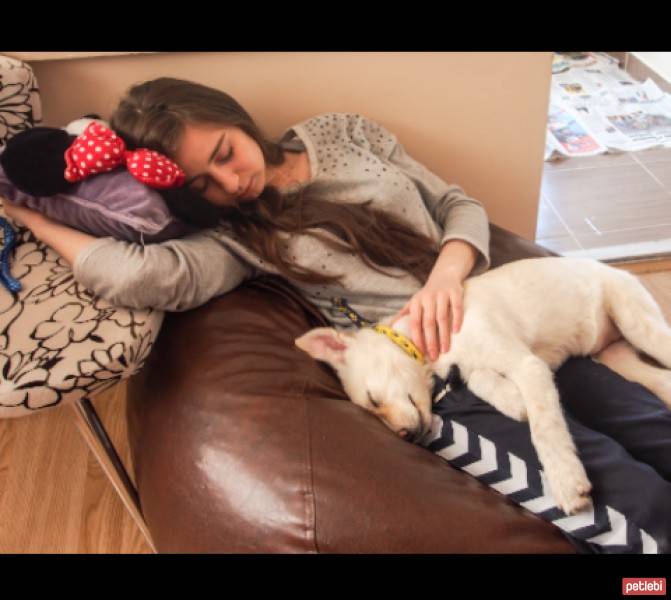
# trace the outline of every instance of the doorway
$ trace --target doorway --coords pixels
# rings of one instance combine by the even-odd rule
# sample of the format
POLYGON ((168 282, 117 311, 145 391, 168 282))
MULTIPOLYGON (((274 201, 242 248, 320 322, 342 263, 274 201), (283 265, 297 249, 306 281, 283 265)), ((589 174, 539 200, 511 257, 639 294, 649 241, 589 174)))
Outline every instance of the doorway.
POLYGON ((623 69, 618 59, 606 53, 564 53, 555 55, 544 168, 536 236, 537 243, 565 256, 585 256, 609 262, 618 262, 671 255, 671 96, 652 79, 639 80, 623 69))

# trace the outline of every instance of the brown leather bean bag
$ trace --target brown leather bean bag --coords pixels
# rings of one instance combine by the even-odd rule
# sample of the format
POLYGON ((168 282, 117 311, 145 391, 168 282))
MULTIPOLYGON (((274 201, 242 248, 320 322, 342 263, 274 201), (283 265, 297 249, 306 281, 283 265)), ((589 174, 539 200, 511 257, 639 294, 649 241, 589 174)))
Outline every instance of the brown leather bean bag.
MULTIPOLYGON (((311 327, 327 324, 318 312, 291 287, 273 276, 252 281, 200 308, 183 313, 169 313, 145 368, 129 384, 128 420, 138 488, 148 526, 159 552, 202 553, 572 553, 577 550, 556 529, 426 450, 403 441, 372 416, 348 401, 334 373, 296 348, 293 340, 311 327)), ((494 267, 514 259, 551 254, 538 246, 492 225, 491 253, 494 267)))

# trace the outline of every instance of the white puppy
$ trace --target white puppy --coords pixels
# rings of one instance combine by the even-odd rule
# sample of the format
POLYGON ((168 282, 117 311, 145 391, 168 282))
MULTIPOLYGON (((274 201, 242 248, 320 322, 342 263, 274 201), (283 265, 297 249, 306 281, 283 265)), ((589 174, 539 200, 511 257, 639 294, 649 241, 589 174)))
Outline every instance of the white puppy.
MULTIPOLYGON (((426 434, 431 422, 431 372, 445 379, 452 365, 458 366, 462 378, 472 392, 512 419, 529 421, 531 437, 558 506, 569 515, 588 505, 591 486, 567 428, 552 373, 570 356, 592 356, 626 378, 646 386, 671 408, 671 345, 671 330, 651 295, 634 275, 591 260, 554 257, 519 260, 466 280, 464 287, 464 319, 460 333, 452 335, 450 349, 433 363, 420 364, 389 338, 366 327, 352 332, 325 328, 314 329, 297 339, 295 344, 315 358, 329 363, 338 374, 351 401, 381 418, 392 430, 412 442, 426 434), (639 357, 637 348, 666 368, 653 367, 639 357)), ((394 323, 394 329, 410 338, 409 317, 405 316, 394 323)))

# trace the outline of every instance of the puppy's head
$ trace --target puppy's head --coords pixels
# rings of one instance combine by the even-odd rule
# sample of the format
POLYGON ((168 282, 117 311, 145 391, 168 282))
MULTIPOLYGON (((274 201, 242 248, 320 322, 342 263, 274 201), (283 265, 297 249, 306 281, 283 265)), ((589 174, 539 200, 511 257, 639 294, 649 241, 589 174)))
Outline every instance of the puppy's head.
POLYGON ((389 339, 369 328, 365 328, 350 332, 337 331, 332 328, 316 328, 295 340, 296 345, 314 358, 328 363, 334 368, 352 402, 377 416, 392 430, 408 441, 417 441, 428 431, 431 421, 431 399, 430 394, 431 372, 428 366, 420 364, 389 339))

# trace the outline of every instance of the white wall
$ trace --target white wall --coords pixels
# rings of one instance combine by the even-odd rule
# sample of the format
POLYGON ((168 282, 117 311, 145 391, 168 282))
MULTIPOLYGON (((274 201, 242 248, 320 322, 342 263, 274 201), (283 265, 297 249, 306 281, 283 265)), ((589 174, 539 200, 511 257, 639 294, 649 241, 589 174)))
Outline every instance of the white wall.
POLYGON ((45 126, 59 126, 84 114, 95 113, 107 117, 130 84, 161 76, 182 77, 227 91, 249 111, 269 136, 277 136, 289 125, 323 112, 355 112, 364 114, 395 133, 410 154, 448 182, 460 184, 468 194, 484 203, 491 221, 528 239, 534 240, 543 165, 543 157, 551 76, 552 52, 340 52, 195 52, 189 53, 155 53, 126 56, 81 57, 53 60, 43 56, 31 63, 40 87, 45 126))
POLYGON ((671 52, 631 52, 631 54, 635 56, 671 84, 671 52))

